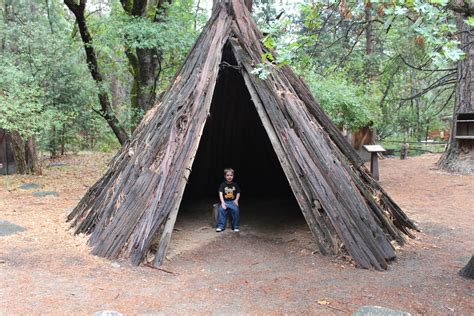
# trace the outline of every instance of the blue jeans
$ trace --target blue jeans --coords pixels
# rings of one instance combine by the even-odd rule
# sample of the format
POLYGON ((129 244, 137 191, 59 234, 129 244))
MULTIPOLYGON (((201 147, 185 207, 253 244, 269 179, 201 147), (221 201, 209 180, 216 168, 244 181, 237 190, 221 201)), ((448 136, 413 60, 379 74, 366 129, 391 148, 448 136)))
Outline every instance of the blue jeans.
POLYGON ((219 211, 218 216, 217 227, 215 228, 220 228, 224 230, 226 226, 227 218, 228 213, 230 212, 232 219, 232 229, 240 228, 239 227, 240 221, 240 217, 239 215, 240 211, 238 205, 234 204, 234 200, 230 200, 232 201, 225 201, 226 206, 227 204, 227 209, 223 209, 220 203, 219 206, 219 211))

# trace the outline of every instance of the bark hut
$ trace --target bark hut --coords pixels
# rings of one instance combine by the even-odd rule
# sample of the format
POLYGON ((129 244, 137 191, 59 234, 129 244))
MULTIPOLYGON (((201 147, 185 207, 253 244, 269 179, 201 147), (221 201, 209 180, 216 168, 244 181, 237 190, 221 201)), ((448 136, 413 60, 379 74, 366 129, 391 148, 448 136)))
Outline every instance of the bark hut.
MULTIPOLYGON (((89 242, 94 254, 109 258, 123 257, 138 265, 148 253, 156 250, 155 266, 161 264, 166 253, 177 214, 190 174, 195 170, 205 175, 207 168, 221 169, 215 165, 227 165, 229 156, 238 156, 244 169, 256 165, 243 160, 261 159, 258 164, 269 170, 269 174, 282 175, 282 179, 268 181, 281 190, 284 184, 295 197, 322 254, 336 254, 345 250, 351 255, 358 267, 382 270, 396 257, 392 242, 404 243, 404 237, 417 227, 403 212, 372 177, 350 145, 314 99, 305 83, 287 66, 274 68, 268 79, 262 80, 253 74, 254 66, 260 62, 265 49, 261 42, 263 37, 242 0, 231 0, 217 3, 210 19, 161 101, 147 113, 131 138, 113 159, 107 172, 87 193, 68 217, 76 233, 91 234, 89 242), (251 158, 233 154, 232 150, 250 147, 254 153, 251 158), (201 154, 195 159, 199 148, 201 153, 206 148, 210 148, 212 162, 201 154), (221 140, 230 139, 232 146, 219 146, 221 140), (225 152, 211 152, 216 147, 227 148, 225 152), (154 239, 159 239, 158 247, 151 247, 154 239), (245 105, 254 112, 246 114, 245 105), (264 157, 273 156, 274 160, 265 161, 264 157), (255 136, 250 132, 254 130, 260 130, 255 136), (262 140, 251 146, 254 139, 262 140), (227 127, 226 121, 236 124, 227 127), (246 133, 248 137, 237 137, 246 133)), ((202 179, 198 186, 203 187, 212 182, 211 175, 202 179)))
POLYGON ((464 268, 459 271, 459 275, 460 275, 463 277, 471 279, 474 279, 474 255, 473 255, 468 263, 464 268))

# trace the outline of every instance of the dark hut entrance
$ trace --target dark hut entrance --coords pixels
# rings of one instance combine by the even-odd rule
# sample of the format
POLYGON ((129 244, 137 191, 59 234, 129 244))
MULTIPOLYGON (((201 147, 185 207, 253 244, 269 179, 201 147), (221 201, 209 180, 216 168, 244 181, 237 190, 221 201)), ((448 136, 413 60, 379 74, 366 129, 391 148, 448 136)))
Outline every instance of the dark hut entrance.
POLYGON ((277 226, 281 223, 289 224, 294 221, 306 226, 304 219, 274 150, 257 112, 231 50, 228 44, 223 53, 223 57, 214 93, 210 111, 193 165, 192 172, 185 190, 178 217, 178 225, 184 220, 203 217, 210 220, 210 209, 213 203, 218 203, 217 187, 223 180, 223 169, 230 166, 236 170, 235 181, 239 183, 242 191, 241 210, 241 217, 242 225, 250 225, 254 230, 260 227, 277 226))

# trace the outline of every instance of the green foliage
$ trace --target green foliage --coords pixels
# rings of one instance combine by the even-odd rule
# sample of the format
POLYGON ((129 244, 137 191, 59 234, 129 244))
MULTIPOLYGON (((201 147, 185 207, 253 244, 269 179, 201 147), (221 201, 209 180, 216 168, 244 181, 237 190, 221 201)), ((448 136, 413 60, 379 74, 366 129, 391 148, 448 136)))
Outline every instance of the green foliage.
POLYGON ((41 148, 45 150, 52 150, 51 144, 57 144, 62 137, 68 145, 80 144, 80 139, 85 132, 90 133, 92 129, 88 126, 92 121, 103 134, 107 129, 105 122, 96 115, 93 109, 98 107, 96 87, 85 64, 82 47, 71 39, 70 34, 63 31, 72 31, 73 25, 67 22, 60 7, 51 2, 49 10, 49 19, 44 4, 16 2, 8 8, 12 15, 3 15, 0 24, 3 30, 1 39, 4 44, 4 48, 1 53, 3 63, 0 66, 0 127, 19 132, 25 138, 35 135, 41 148))
MULTIPOLYGON (((403 1, 371 1, 370 7, 363 1, 347 1, 344 5, 336 1, 320 1, 301 5, 298 10, 283 8, 288 13, 277 19, 271 16, 259 21, 266 34, 263 44, 270 51, 263 56, 263 62, 255 67, 254 73, 264 79, 270 75, 273 68, 283 64, 291 64, 310 84, 312 92, 335 123, 346 128, 353 129, 372 122, 381 138, 392 136, 423 138, 429 130, 443 124, 441 118, 449 114, 454 104, 454 77, 446 73, 452 71, 454 63, 463 56, 455 36, 456 29, 452 12, 446 9, 444 1, 432 2, 419 0, 403 1), (366 46, 367 12, 371 18, 371 25, 374 42, 372 50, 369 54, 366 46), (448 69, 443 72, 439 68, 448 69)), ((273 12, 281 12, 277 6, 273 12)))
MULTIPOLYGON (((428 47, 428 54, 435 66, 440 67, 445 67, 450 64, 459 60, 463 57, 463 53, 459 46, 459 42, 455 39, 456 27, 452 12, 446 8, 449 2, 448 0, 438 0, 424 1, 419 0, 409 3, 401 1, 392 7, 388 7, 383 11, 388 15, 387 22, 393 23, 394 19, 408 19, 415 22, 411 23, 400 24, 402 27, 398 30, 407 36, 412 36, 416 35, 421 36, 428 47)), ((467 23, 470 23, 468 18, 467 23)))
POLYGON ((43 95, 43 91, 31 77, 18 69, 8 60, 5 57, 0 65, 0 127, 10 131, 17 131, 24 139, 38 133, 41 130, 43 122, 47 115, 43 112, 43 105, 41 102, 43 95))
POLYGON ((116 12, 108 18, 110 22, 109 36, 122 39, 122 44, 129 48, 153 48, 158 47, 164 51, 172 51, 176 54, 186 54, 187 50, 194 42, 196 35, 192 22, 190 14, 185 14, 182 8, 184 2, 176 2, 175 4, 168 7, 165 15, 161 18, 158 24, 148 17, 142 17, 130 16, 122 11, 116 12))
MULTIPOLYGON (((103 118, 96 113, 100 108, 97 96, 97 88, 87 67, 83 46, 73 15, 66 8, 61 0, 39 1, 7 1, 0 16, 0 42, 2 43, 0 73, 0 127, 20 132, 24 138, 35 134, 42 149, 54 151, 63 141, 70 150, 90 149, 107 150, 116 149, 118 143, 103 118)), ((115 0, 97 6, 92 1, 88 1, 88 9, 94 8, 93 12, 86 12, 88 26, 93 38, 93 43, 105 81, 100 88, 109 93, 116 114, 124 128, 130 128, 134 109, 131 108, 132 82, 125 53, 126 49, 159 47, 163 57, 157 93, 164 89, 185 57, 197 36, 198 30, 203 24, 203 14, 195 9, 193 1, 187 0, 174 1, 160 18, 160 23, 152 23, 155 13, 150 10, 144 18, 131 17, 125 13, 119 1, 115 0)))
POLYGON ((474 27, 474 17, 471 16, 467 18, 466 22, 469 26, 474 27))
POLYGON ((307 76, 306 80, 313 94, 320 103, 323 108, 337 126, 343 127, 349 130, 355 130, 374 123, 379 120, 380 110, 370 97, 370 94, 365 92, 365 87, 356 85, 348 81, 342 76, 335 76, 323 78, 318 76, 307 76))
MULTIPOLYGON (((456 29, 452 12, 447 7, 447 0, 425 0, 371 1, 372 5, 368 10, 372 17, 374 48, 370 55, 366 50, 366 1, 347 0, 345 9, 339 1, 319 1, 283 7, 271 0, 256 0, 254 13, 265 36, 262 41, 265 52, 252 73, 264 80, 278 67, 289 64, 307 80, 313 93, 335 123, 348 129, 354 129, 373 123, 382 137, 408 138, 421 139, 430 130, 444 125, 441 117, 451 114, 453 103, 454 81, 440 68, 453 69, 457 60, 464 58, 455 37, 456 29), (431 89, 432 83, 443 83, 431 89)), ((83 49, 74 19, 60 0, 40 1, 7 1, 0 17, 0 40, 2 44, 0 72, 0 127, 20 132, 24 138, 36 134, 43 149, 52 149, 63 139, 70 149, 114 150, 118 144, 106 123, 96 112, 100 108, 97 98, 97 89, 87 68, 83 49)), ((114 0, 105 5, 106 9, 87 13, 87 19, 105 81, 101 88, 109 93, 117 116, 124 127, 133 126, 132 118, 142 116, 131 105, 134 93, 132 84, 134 68, 129 66, 126 50, 158 48, 163 57, 157 89, 158 94, 164 90, 189 51, 205 21, 204 16, 191 0, 178 0, 168 7, 165 14, 159 13, 160 23, 153 22, 156 12, 150 10, 145 17, 132 17, 124 11, 119 1, 114 0)), ((473 17, 468 17, 464 23, 474 25, 473 17)))

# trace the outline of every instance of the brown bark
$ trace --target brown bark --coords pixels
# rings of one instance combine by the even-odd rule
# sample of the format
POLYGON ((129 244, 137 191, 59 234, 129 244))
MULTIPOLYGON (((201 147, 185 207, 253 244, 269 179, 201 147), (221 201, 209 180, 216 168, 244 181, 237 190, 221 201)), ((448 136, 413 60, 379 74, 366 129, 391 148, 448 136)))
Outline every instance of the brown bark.
POLYGON ((244 0, 245 6, 248 10, 248 11, 252 13, 253 9, 252 11, 253 4, 253 0, 244 0))
POLYGON ((26 174, 28 171, 28 167, 27 158, 25 152, 25 142, 18 132, 12 132, 10 133, 11 139, 11 147, 14 153, 14 157, 17 169, 17 173, 22 174, 26 174))
POLYGON ((367 78, 374 79, 375 72, 374 69, 374 62, 371 55, 373 55, 374 51, 375 36, 373 29, 373 16, 372 18, 373 4, 368 0, 365 3, 365 21, 366 25, 365 30, 366 48, 366 56, 367 62, 366 60, 365 70, 367 78))
POLYGON ((472 1, 466 0, 453 0, 448 3, 447 7, 452 10, 452 11, 463 15, 467 17, 468 16, 474 16, 474 4, 472 1))
POLYGON ((365 14, 366 32, 365 31, 366 38, 366 54, 370 56, 373 52, 374 48, 374 36, 373 32, 372 11, 372 5, 370 1, 371 0, 369 0, 365 2, 365 14))
MULTIPOLYGON (((461 47, 465 54, 465 58, 459 61, 457 65, 456 102, 453 117, 452 131, 446 152, 443 155, 438 163, 440 167, 451 172, 464 173, 474 173, 474 139, 464 139, 456 138, 456 134, 458 130, 458 115, 462 113, 470 113, 474 114, 474 29, 464 22, 467 16, 461 13, 456 13, 456 20, 460 43, 461 47)), ((463 1, 458 0, 456 4, 462 5, 463 1)))
POLYGON ((38 157, 36 144, 36 140, 35 136, 31 136, 26 143, 25 150, 27 158, 27 160, 29 168, 28 167, 29 172, 27 173, 31 173, 36 175, 40 175, 42 174, 42 170, 40 162, 38 157))
POLYGON ((60 141, 60 146, 61 156, 64 156, 65 152, 65 127, 63 126, 61 130, 60 141))
POLYGON ((50 140, 49 144, 50 158, 54 158, 53 159, 57 157, 57 139, 56 127, 53 125, 51 129, 51 133, 50 140))
POLYGON ((85 16, 85 12, 86 0, 80 0, 78 5, 74 0, 63 0, 66 5, 76 17, 76 20, 84 46, 89 70, 98 88, 98 92, 99 102, 101 106, 101 110, 99 113, 107 122, 122 145, 128 140, 128 135, 125 129, 121 126, 112 109, 108 94, 104 87, 105 83, 98 64, 97 57, 93 44, 92 37, 88 29, 85 16))

